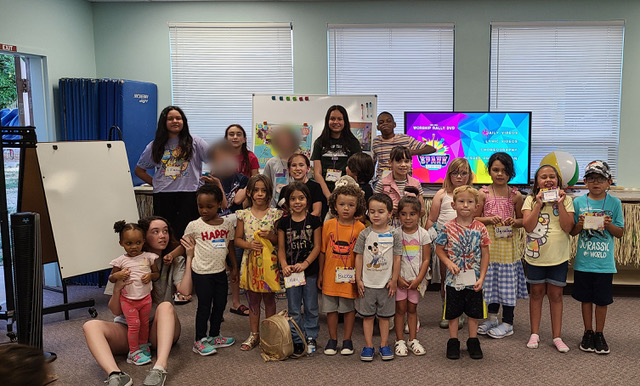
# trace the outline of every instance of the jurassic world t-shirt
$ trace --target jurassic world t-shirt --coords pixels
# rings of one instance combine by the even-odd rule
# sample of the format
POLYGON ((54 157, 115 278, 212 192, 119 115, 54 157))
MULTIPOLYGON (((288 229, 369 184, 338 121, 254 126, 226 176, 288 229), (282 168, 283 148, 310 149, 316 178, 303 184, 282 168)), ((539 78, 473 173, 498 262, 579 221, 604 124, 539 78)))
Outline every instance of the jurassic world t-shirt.
POLYGON ((182 150, 178 144, 179 138, 172 138, 167 141, 160 163, 155 163, 152 156, 152 149, 153 141, 148 144, 141 155, 139 160, 137 166, 143 169, 148 170, 153 169, 153 189, 154 193, 167 192, 193 192, 203 183, 201 179, 202 173, 202 165, 206 160, 208 145, 202 138, 193 135, 193 152, 190 160, 183 159, 182 150))
MULTIPOLYGON (((573 269, 584 272, 607 273, 617 273, 614 257, 614 238, 608 230, 583 229, 579 236, 576 255, 573 269)), ((610 216, 612 220, 612 224, 619 227, 624 227, 624 221, 621 202, 619 199, 608 194, 605 199, 596 201, 588 198, 586 194, 575 199, 573 203, 575 210, 574 218, 577 224, 580 214, 591 213, 602 213, 606 216, 610 216)))
MULTIPOLYGON (((536 226, 532 232, 527 232, 526 248, 525 253, 525 261, 531 265, 542 266, 551 266, 558 265, 570 259, 571 250, 570 239, 570 235, 561 228, 559 218, 558 203, 545 203, 540 212, 536 226)), ((571 214, 574 212, 573 200, 567 196, 563 201, 566 211, 571 214)), ((534 204, 533 197, 529 195, 525 199, 522 210, 532 210, 534 204)))
POLYGON ((325 253, 324 263, 322 275, 323 275, 322 293, 326 295, 355 299, 357 294, 355 284, 349 283, 336 283, 335 278, 336 268, 341 267, 346 267, 355 268, 355 258, 354 247, 360 233, 365 227, 360 221, 356 221, 351 225, 343 225, 339 224, 338 219, 334 218, 325 222, 323 226, 323 232, 321 252, 325 253))
MULTIPOLYGON (((286 245, 280 247, 285 249, 287 264, 292 265, 304 262, 314 248, 314 233, 316 229, 321 227, 322 223, 318 217, 308 214, 305 220, 298 222, 292 220, 290 216, 283 217, 278 224, 278 229, 285 232, 286 245)), ((305 271, 305 276, 317 276, 319 269, 319 263, 317 257, 305 271)))

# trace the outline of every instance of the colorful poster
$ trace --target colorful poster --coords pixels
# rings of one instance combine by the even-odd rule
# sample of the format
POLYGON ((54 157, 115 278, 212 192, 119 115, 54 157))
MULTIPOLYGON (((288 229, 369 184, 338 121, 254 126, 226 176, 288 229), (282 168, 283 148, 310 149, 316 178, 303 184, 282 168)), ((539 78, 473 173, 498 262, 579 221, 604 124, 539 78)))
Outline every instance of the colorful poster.
POLYGON ((356 137, 360 143, 363 151, 371 151, 372 133, 372 122, 350 122, 351 130, 356 137))
POLYGON ((413 176, 424 183, 442 183, 446 175, 447 166, 451 160, 457 157, 463 157, 468 160, 476 176, 474 183, 483 184, 492 183, 485 164, 494 152, 506 152, 513 157, 517 176, 509 183, 516 184, 529 184, 530 144, 530 112, 448 113, 405 112, 405 133, 434 147, 437 152, 427 155, 420 155, 413 158, 413 176))
MULTIPOLYGON (((265 122, 255 124, 255 145, 253 150, 259 161, 260 168, 264 168, 267 161, 277 155, 271 144, 271 133, 283 125, 281 124, 265 122)), ((295 125, 287 124, 286 127, 295 130, 299 130, 301 140, 300 145, 300 152, 308 157, 311 155, 312 137, 312 125, 305 123, 301 125, 295 125)))

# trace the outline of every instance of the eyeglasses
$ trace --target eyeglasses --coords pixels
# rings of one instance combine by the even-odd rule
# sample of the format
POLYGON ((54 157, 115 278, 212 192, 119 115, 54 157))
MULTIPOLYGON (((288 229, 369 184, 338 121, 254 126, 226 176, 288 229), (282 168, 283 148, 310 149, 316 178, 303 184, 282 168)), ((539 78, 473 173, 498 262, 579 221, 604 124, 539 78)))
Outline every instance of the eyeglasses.
POLYGON ((600 176, 597 177, 588 177, 585 179, 587 183, 603 183, 609 180, 604 177, 600 176))
POLYGON ((461 172, 457 171, 459 172, 452 172, 451 175, 455 177, 466 177, 470 174, 467 172, 461 172))

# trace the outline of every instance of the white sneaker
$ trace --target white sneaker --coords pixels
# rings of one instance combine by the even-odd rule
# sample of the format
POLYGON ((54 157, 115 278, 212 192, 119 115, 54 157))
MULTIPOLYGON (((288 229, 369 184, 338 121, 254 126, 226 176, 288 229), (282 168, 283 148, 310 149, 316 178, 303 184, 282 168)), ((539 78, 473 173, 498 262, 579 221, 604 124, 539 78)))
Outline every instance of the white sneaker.
MULTIPOLYGON (((409 334, 409 329, 408 322, 405 322, 404 332, 405 334, 409 334)), ((416 332, 419 332, 420 326, 420 322, 418 319, 417 323, 417 327, 416 332)))

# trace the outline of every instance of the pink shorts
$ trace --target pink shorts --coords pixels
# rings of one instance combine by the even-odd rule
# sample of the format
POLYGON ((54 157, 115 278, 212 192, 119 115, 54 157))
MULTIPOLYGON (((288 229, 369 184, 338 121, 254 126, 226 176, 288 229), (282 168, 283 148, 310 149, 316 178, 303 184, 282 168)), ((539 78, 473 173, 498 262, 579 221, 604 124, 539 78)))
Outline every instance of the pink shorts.
POLYGON ((418 290, 412 289, 405 289, 397 288, 396 293, 396 301, 402 301, 406 299, 410 302, 414 304, 418 304, 419 298, 419 294, 418 290))

